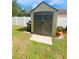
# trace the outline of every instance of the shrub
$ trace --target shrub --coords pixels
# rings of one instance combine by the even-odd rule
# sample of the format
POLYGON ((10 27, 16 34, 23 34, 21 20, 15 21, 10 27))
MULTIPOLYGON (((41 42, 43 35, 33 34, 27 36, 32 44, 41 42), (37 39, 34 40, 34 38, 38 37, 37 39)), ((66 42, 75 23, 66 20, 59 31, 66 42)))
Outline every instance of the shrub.
POLYGON ((56 31, 57 32, 63 32, 64 30, 65 29, 61 26, 57 26, 56 31))

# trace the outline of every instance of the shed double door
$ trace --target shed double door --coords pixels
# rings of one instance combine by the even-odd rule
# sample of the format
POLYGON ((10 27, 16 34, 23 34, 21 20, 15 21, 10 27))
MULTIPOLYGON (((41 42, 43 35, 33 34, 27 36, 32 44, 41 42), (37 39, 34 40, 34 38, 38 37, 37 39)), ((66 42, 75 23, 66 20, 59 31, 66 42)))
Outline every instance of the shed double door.
POLYGON ((34 15, 34 31, 37 35, 38 34, 50 35, 48 36, 52 35, 52 23, 53 15, 44 14, 46 15, 42 14, 39 14, 37 15, 38 14, 34 15))

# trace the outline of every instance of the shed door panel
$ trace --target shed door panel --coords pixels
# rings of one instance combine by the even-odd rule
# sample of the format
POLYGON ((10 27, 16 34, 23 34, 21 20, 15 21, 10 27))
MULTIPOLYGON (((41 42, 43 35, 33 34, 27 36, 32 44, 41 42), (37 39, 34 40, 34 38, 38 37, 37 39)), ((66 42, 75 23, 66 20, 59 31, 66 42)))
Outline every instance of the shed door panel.
POLYGON ((34 15, 34 32, 38 34, 41 34, 42 32, 42 24, 41 23, 42 15, 34 15))
POLYGON ((43 32, 42 30, 43 34, 51 35, 52 33, 52 15, 44 15, 43 18, 44 19, 43 26, 43 32))

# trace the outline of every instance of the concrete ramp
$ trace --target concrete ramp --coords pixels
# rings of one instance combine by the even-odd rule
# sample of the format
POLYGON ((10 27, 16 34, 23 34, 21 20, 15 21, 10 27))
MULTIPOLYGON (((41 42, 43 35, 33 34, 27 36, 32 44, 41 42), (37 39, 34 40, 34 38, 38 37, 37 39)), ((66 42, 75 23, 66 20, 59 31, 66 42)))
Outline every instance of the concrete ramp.
POLYGON ((32 38, 31 36, 30 40, 42 43, 50 45, 52 45, 52 37, 40 35, 34 34, 32 34, 32 38))

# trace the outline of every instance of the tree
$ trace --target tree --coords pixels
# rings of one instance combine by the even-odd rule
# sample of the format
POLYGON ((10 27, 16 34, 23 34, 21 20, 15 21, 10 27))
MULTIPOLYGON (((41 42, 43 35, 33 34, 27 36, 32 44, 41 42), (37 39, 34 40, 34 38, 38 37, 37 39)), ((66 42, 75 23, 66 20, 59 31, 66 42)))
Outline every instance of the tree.
POLYGON ((13 0, 12 3, 12 16, 18 16, 19 12, 23 9, 18 5, 20 4, 17 4, 17 0, 13 0))
POLYGON ((31 16, 31 14, 32 6, 28 6, 28 8, 26 8, 26 10, 27 16, 31 16))
POLYGON ((17 0, 13 0, 12 3, 12 16, 31 16, 31 11, 32 7, 30 6, 26 7, 28 8, 22 9, 22 8, 17 2, 17 0))

